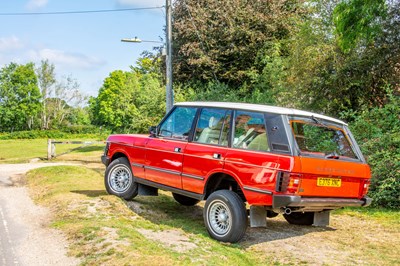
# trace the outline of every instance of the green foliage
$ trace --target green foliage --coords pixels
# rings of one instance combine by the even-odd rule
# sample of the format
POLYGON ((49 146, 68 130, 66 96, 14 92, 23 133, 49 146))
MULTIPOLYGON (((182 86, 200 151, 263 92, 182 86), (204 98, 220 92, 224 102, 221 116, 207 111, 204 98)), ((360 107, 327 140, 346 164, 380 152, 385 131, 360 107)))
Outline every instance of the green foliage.
POLYGON ((352 126, 352 130, 356 137, 366 158, 372 169, 373 178, 370 188, 370 194, 374 200, 373 205, 396 209, 400 208, 400 114, 400 97, 393 95, 389 89, 388 102, 383 106, 364 110, 357 115, 352 126))
POLYGON ((259 64, 260 53, 264 48, 266 42, 278 42, 289 38, 299 16, 303 10, 303 6, 297 1, 265 1, 261 0, 251 1, 231 0, 227 1, 207 0, 189 0, 181 1, 175 1, 173 29, 174 47, 174 76, 177 81, 184 82, 190 81, 201 82, 218 81, 234 87, 241 87, 244 83, 251 84, 253 76, 263 73, 264 64, 259 64))
POLYGON ((37 74, 39 87, 41 91, 42 97, 41 123, 41 129, 48 129, 50 125, 49 110, 47 104, 47 99, 52 95, 52 91, 54 86, 57 82, 55 76, 55 66, 47 60, 43 61, 42 59, 41 64, 36 71, 37 74))
POLYGON ((37 78, 34 71, 34 66, 31 62, 25 65, 19 65, 11 62, 10 64, 3 67, 0 71, 0 131, 10 131, 31 129, 37 127, 36 123, 36 119, 41 109, 40 99, 41 95, 37 83, 37 78))
MULTIPOLYGON (((326 0, 320 0, 310 9, 310 13, 305 18, 298 33, 289 45, 291 53, 287 58, 285 73, 281 81, 285 89, 278 100, 281 104, 314 111, 336 116, 341 112, 345 112, 349 110, 360 111, 366 106, 378 106, 383 104, 385 93, 384 87, 389 82, 395 89, 400 83, 397 65, 400 59, 400 7, 400 1, 382 10, 381 15, 375 18, 382 30, 374 32, 373 39, 368 43, 357 39, 357 48, 342 52, 336 41, 335 31, 333 20, 336 1, 326 0)), ((366 9, 370 1, 365 1, 366 9)), ((347 3, 350 1, 343 1, 340 3, 347 3)))
POLYGON ((15 131, 11 133, 0 133, 0 140, 30 139, 77 139, 81 138, 105 140, 110 133, 110 131, 100 128, 93 126, 72 126, 61 130, 39 130, 19 131, 15 131))
POLYGON ((346 52, 356 47, 360 43, 367 45, 372 42, 375 37, 382 32, 382 19, 387 13, 386 0, 344 0, 337 5, 334 11, 334 25, 335 23, 338 42, 341 49, 346 52))
POLYGON ((255 89, 252 92, 247 84, 246 84, 236 89, 231 87, 226 84, 218 82, 212 82, 212 81, 205 84, 206 85, 198 83, 192 86, 188 86, 184 87, 185 91, 187 92, 185 96, 186 100, 195 101, 211 101, 234 102, 245 102, 263 104, 275 104, 274 94, 267 90, 255 89))
POLYGON ((90 99, 90 108, 94 122, 98 125, 102 125, 113 130, 115 132, 139 132, 141 133, 149 131, 147 126, 157 124, 165 113, 165 89, 160 83, 159 78, 155 75, 151 73, 140 73, 136 69, 132 72, 114 71, 110 75, 105 81, 99 92, 99 97, 90 99))

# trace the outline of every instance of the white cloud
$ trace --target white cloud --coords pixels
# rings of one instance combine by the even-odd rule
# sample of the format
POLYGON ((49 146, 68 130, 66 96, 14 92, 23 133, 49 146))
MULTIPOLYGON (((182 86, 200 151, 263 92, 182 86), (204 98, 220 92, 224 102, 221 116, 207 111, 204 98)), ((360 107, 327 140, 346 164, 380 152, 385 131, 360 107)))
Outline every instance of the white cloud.
POLYGON ((30 0, 26 5, 27 8, 30 9, 35 9, 43 7, 47 5, 48 4, 48 0, 30 0))
POLYGON ((42 49, 38 51, 30 51, 29 56, 32 61, 48 60, 58 66, 65 68, 84 69, 88 70, 97 68, 105 64, 105 62, 95 57, 88 56, 81 54, 70 53, 63 51, 51 49, 42 49))
POLYGON ((0 38, 0 52, 8 51, 12 50, 16 50, 22 48, 23 46, 22 42, 16 37, 14 36, 10 36, 12 37, 6 37, 0 38))

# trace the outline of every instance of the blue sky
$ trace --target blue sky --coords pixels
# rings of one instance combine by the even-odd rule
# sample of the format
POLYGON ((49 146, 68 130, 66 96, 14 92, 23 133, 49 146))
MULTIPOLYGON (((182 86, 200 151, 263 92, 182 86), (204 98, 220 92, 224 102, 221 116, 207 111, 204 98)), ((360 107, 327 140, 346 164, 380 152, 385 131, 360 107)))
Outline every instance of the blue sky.
MULTIPOLYGON (((160 40, 160 37, 164 38, 165 15, 164 8, 160 9, 102 13, 56 15, 10 16, 0 15, 0 67, 13 62, 21 64, 33 61, 38 67, 41 60, 47 59, 55 65, 57 77, 70 76, 78 81, 81 90, 85 95, 97 96, 98 91, 107 75, 116 69, 129 70, 129 65, 135 65, 136 60, 144 50, 151 50, 155 43, 126 43, 119 41, 123 38, 132 38, 136 36, 143 40, 160 40)), ((0 13, 19 13, 99 10, 165 6, 165 0, 65 0, 0 0, 0 13)))

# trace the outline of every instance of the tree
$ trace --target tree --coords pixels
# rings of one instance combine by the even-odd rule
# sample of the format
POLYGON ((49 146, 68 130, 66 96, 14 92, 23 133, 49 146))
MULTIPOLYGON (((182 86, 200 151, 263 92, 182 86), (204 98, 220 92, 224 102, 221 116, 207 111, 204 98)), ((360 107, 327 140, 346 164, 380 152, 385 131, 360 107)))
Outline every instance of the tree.
POLYGON ((90 105, 92 112, 92 116, 96 124, 109 128, 115 131, 122 131, 127 128, 132 121, 134 116, 138 112, 136 107, 133 102, 134 92, 135 86, 138 86, 138 81, 134 73, 117 70, 110 73, 109 77, 106 78, 100 90, 97 98, 91 98, 90 105))
MULTIPOLYGON (((291 44, 291 54, 288 58, 287 67, 287 77, 284 81, 284 85, 288 89, 282 97, 283 103, 298 107, 337 116, 341 113, 345 114, 350 110, 361 110, 366 106, 371 107, 383 105, 387 97, 384 89, 389 82, 395 90, 399 88, 400 79, 396 65, 400 62, 399 44, 400 39, 399 4, 390 5, 385 14, 380 14, 376 20, 380 20, 380 31, 375 31, 373 39, 368 42, 362 38, 355 39, 355 48, 343 51, 339 45, 333 20, 337 11, 337 2, 331 0, 315 1, 315 5, 310 5, 314 9, 304 21, 299 32, 291 44), (327 5, 331 12, 327 13, 327 5)), ((344 115, 344 119, 352 119, 344 115)), ((352 1, 343 1, 347 3, 352 1)))
POLYGON ((70 77, 66 77, 62 80, 55 83, 54 90, 54 97, 49 97, 45 99, 48 113, 47 117, 47 121, 50 128, 61 128, 71 123, 69 120, 74 113, 76 108, 81 108, 81 112, 84 110, 82 104, 87 100, 85 96, 80 92, 78 82, 74 79, 70 77))
MULTIPOLYGON (((161 75, 159 71, 160 67, 160 59, 153 55, 146 54, 137 60, 137 66, 131 67, 132 71, 128 72, 118 70, 111 73, 105 80, 96 98, 92 97, 89 101, 91 116, 93 123, 99 126, 104 126, 116 132, 138 132, 142 133, 147 132, 150 125, 158 124, 165 113, 165 88, 162 84, 161 75)), ((178 92, 177 97, 180 98, 182 94, 178 92)))
POLYGON ((41 109, 41 105, 40 101, 41 97, 40 91, 38 87, 37 77, 34 70, 34 63, 29 63, 25 65, 19 65, 15 63, 10 63, 2 68, 0 71, 0 131, 10 131, 31 129, 35 127, 35 120, 41 109))
POLYGON ((37 74, 39 87, 41 91, 42 97, 42 104, 41 121, 41 125, 42 129, 49 129, 49 125, 50 121, 48 113, 49 111, 47 107, 47 100, 53 92, 53 88, 56 83, 55 68, 54 64, 50 64, 48 60, 42 60, 40 67, 37 68, 36 72, 37 74))
POLYGON ((173 35, 174 43, 174 51, 173 60, 175 80, 179 82, 195 81, 206 82, 216 80, 234 87, 240 86, 246 83, 251 84, 254 74, 261 74, 264 68, 264 64, 257 64, 259 52, 269 48, 264 45, 269 42, 277 42, 289 38, 299 16, 302 12, 302 1, 289 0, 285 1, 268 1, 258 0, 254 1, 232 0, 227 1, 207 0, 176 0, 174 8, 173 35))
POLYGON ((357 46, 361 43, 365 46, 369 45, 373 41, 375 37, 381 33, 382 29, 382 23, 387 13, 387 6, 385 0, 343 0, 335 8, 333 16, 333 20, 335 25, 338 43, 341 49, 346 53, 357 46))

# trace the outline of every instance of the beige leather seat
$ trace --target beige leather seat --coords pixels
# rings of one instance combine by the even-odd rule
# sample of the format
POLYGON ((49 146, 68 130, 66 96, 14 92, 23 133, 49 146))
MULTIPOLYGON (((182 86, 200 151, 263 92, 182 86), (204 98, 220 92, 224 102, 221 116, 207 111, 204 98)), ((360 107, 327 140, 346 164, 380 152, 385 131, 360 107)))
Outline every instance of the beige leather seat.
POLYGON ((268 141, 266 133, 262 133, 253 139, 250 143, 247 148, 251 150, 265 151, 269 151, 268 141))
POLYGON ((209 121, 209 126, 206 128, 204 128, 199 137, 197 141, 197 142, 204 143, 218 144, 219 139, 220 129, 216 128, 218 124, 218 120, 214 117, 211 117, 209 121))

